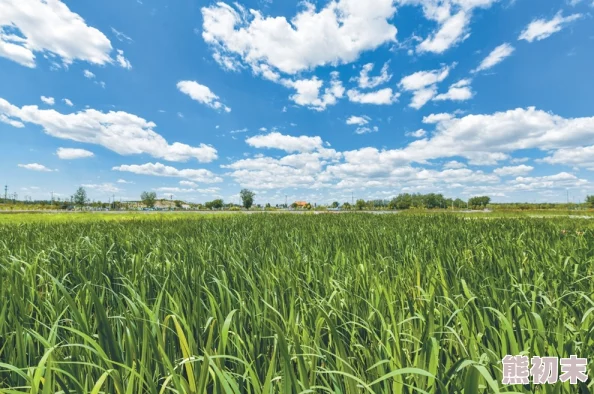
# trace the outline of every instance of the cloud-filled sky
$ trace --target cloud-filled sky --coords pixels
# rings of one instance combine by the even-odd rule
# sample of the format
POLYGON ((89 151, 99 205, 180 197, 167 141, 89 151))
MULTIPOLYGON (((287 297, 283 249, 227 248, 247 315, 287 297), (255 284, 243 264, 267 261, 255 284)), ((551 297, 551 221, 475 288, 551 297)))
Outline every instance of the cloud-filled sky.
POLYGON ((306 200, 320 204, 354 198, 388 199, 402 192, 439 192, 451 197, 490 196, 496 201, 579 201, 594 193, 594 0, 326 0, 298 2, 267 0, 164 2, 160 0, 107 0, 99 2, 78 2, 71 0, 0 0, 0 130, 3 156, 0 170, 11 194, 47 199, 51 194, 66 199, 82 184, 93 200, 136 200, 144 190, 154 190, 162 197, 201 202, 217 198, 238 202, 240 188, 254 189, 257 203, 306 200))

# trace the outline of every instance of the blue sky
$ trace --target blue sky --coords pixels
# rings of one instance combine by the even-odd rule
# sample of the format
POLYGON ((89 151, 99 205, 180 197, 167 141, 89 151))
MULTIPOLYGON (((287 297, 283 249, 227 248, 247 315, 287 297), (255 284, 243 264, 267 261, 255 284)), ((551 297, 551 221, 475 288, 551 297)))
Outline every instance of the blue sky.
POLYGON ((237 203, 241 187, 255 190, 257 203, 306 200, 320 204, 354 198, 388 199, 402 192, 440 192, 450 197, 491 196, 494 201, 553 201, 580 200, 594 192, 594 3, 590 0, 345 0, 301 2, 262 0, 231 2, 140 0, 85 2, 50 0, 0 0, 0 128, 3 158, 0 162, 1 180, 20 197, 49 198, 50 192, 65 199, 83 184, 92 199, 106 201, 112 196, 135 201, 143 190, 155 190, 160 196, 200 202, 220 197, 237 203))

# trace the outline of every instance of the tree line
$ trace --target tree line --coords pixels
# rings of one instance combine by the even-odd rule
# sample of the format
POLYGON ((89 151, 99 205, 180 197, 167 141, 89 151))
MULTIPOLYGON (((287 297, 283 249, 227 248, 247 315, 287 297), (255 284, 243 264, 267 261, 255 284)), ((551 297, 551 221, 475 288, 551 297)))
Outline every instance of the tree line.
MULTIPOLYGON (((347 210, 389 209, 396 210, 421 209, 484 209, 488 206, 492 208, 501 209, 558 209, 567 208, 568 204, 540 203, 531 204, 527 203, 491 203, 491 198, 487 196, 475 196, 466 201, 459 198, 447 198, 442 194, 431 193, 425 194, 415 193, 417 194, 403 193, 390 200, 367 200, 359 199, 353 204, 346 202, 340 204, 337 200, 331 204, 327 208, 340 208, 347 210)), ((81 187, 70 197, 70 203, 78 207, 91 206, 121 208, 121 204, 116 202, 109 204, 98 203, 90 204, 85 188, 81 187)), ((219 198, 200 204, 191 204, 193 208, 219 209, 228 208, 239 208, 234 204, 225 204, 224 200, 219 198)), ((248 209, 253 207, 256 194, 248 189, 243 189, 240 193, 243 208, 248 209)), ((155 192, 143 191, 140 197, 141 203, 148 208, 154 208, 158 200, 155 192)), ((586 196, 585 206, 594 209, 594 195, 586 196)), ((178 200, 174 201, 176 208, 182 208, 183 201, 178 200)), ((312 204, 308 204, 302 209, 313 209, 312 204)), ((287 208, 284 204, 275 206, 287 208)), ((271 204, 266 204, 266 208, 271 208, 271 204)), ((291 207, 298 208, 294 202, 291 207)))

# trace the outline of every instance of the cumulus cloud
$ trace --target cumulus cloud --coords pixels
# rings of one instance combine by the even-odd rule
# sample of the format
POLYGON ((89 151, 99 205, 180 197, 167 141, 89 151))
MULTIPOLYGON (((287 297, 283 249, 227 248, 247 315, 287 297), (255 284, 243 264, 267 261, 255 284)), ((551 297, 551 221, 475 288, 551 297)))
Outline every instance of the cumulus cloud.
POLYGON ((95 74, 88 70, 84 70, 83 73, 84 76, 89 79, 93 79, 95 78, 95 74))
POLYGON ((221 102, 218 96, 211 91, 207 86, 200 84, 194 81, 180 81, 177 85, 178 90, 183 93, 187 95, 194 100, 207 106, 214 109, 221 110, 221 109, 227 112, 231 112, 231 108, 228 107, 221 102))
POLYGON ((52 97, 41 96, 41 101, 48 105, 53 106, 55 103, 55 99, 52 97))
POLYGON ((74 105, 72 101, 66 98, 65 98, 62 100, 67 106, 72 107, 74 105))
POLYGON ((354 79, 358 84, 359 88, 364 89, 369 89, 374 88, 390 81, 393 76, 388 72, 389 66, 389 62, 386 62, 382 68, 380 75, 372 77, 369 76, 370 72, 372 72, 374 68, 374 64, 372 63, 365 64, 362 68, 359 77, 354 79))
POLYGON ((396 10, 392 0, 370 0, 363 2, 356 0, 333 0, 318 10, 314 4, 307 2, 304 9, 289 21, 284 17, 269 17, 256 10, 247 11, 235 2, 236 8, 221 2, 202 8, 203 22, 203 40, 212 47, 215 60, 228 69, 239 69, 243 63, 256 69, 263 65, 286 74, 294 74, 320 66, 346 64, 357 60, 362 52, 374 49, 385 43, 395 42, 397 29, 389 23, 396 10))
POLYGON ((351 102, 362 104, 385 105, 389 105, 397 101, 401 93, 395 92, 390 88, 385 88, 380 90, 364 93, 356 89, 352 89, 347 92, 347 96, 351 102))
POLYGON ((570 148, 565 148, 557 150, 551 155, 542 159, 543 162, 551 164, 565 165, 575 167, 594 169, 594 144, 589 146, 581 146, 570 148))
POLYGON ((96 190, 100 192, 107 193, 118 193, 122 191, 121 189, 111 183, 103 183, 101 184, 82 184, 81 186, 85 188, 96 190))
POLYGON ((508 176, 516 176, 525 175, 531 172, 535 167, 524 165, 519 165, 517 166, 510 166, 506 167, 498 168, 493 171, 495 174, 503 177, 508 176))
POLYGON ((124 51, 119 49, 118 48, 117 53, 116 60, 119 65, 124 68, 129 70, 132 69, 132 65, 131 64, 124 56, 124 51))
POLYGON ((420 71, 404 77, 401 80, 399 84, 400 89, 413 93, 413 97, 409 106, 415 109, 419 109, 432 99, 437 95, 437 84, 445 79, 449 74, 451 66, 444 66, 443 68, 429 71, 420 71))
POLYGON ((257 148, 266 148, 283 150, 290 153, 295 152, 310 152, 322 148, 323 144, 321 137, 314 137, 302 136, 296 137, 282 134, 278 132, 273 132, 268 134, 254 136, 246 139, 246 143, 251 146, 257 148))
POLYGON ((301 106, 305 106, 318 111, 324 111, 327 106, 336 104, 338 99, 343 97, 345 90, 339 78, 339 72, 331 72, 330 86, 324 89, 324 94, 320 96, 320 91, 323 85, 323 81, 314 76, 312 79, 300 79, 295 81, 284 79, 281 82, 284 86, 295 89, 297 92, 289 97, 292 101, 301 106))
POLYGON ((43 165, 36 163, 32 163, 30 164, 18 164, 18 167, 23 168, 29 170, 43 172, 54 172, 55 170, 50 169, 43 165))
POLYGON ((395 163, 412 161, 421 162, 431 159, 459 156, 469 159, 473 163, 478 165, 495 164, 499 161, 509 158, 509 153, 525 149, 538 149, 547 151, 580 147, 585 145, 594 144, 594 117, 569 119, 530 107, 525 109, 521 108, 484 115, 469 115, 459 118, 433 115, 433 119, 426 119, 436 123, 436 128, 432 138, 413 142, 403 149, 390 151, 386 153, 395 163))
POLYGON ((507 57, 511 56, 515 49, 514 47, 507 43, 504 43, 493 50, 481 63, 475 70, 473 70, 474 73, 486 70, 491 68, 503 61, 507 57))
POLYGON ((24 66, 32 68, 36 67, 36 53, 48 53, 61 59, 64 65, 69 65, 78 60, 94 64, 102 65, 113 62, 110 56, 112 49, 109 39, 98 29, 88 26, 81 16, 71 11, 66 4, 58 0, 5 0, 0 3, 0 56, 7 58, 24 66))
POLYGON ((535 19, 522 31, 518 39, 527 41, 528 42, 539 41, 548 38, 553 34, 560 31, 568 24, 581 18, 582 14, 575 14, 565 17, 563 17, 561 12, 558 12, 551 20, 541 19, 535 19))
POLYGON ((588 184, 588 180, 580 179, 571 173, 563 172, 558 174, 539 177, 518 177, 510 182, 514 190, 528 191, 549 189, 564 187, 579 187, 588 184))
POLYGON ((119 111, 111 111, 106 113, 92 109, 67 114, 63 114, 52 109, 46 110, 40 109, 36 106, 25 106, 18 108, 0 97, 0 115, 12 121, 35 124, 42 127, 45 133, 53 137, 87 143, 100 145, 122 155, 145 154, 171 161, 185 161, 194 158, 201 162, 211 162, 217 158, 217 150, 210 145, 201 144, 197 148, 177 142, 170 144, 159 134, 154 131, 156 124, 130 113, 119 111))
POLYGON ((407 132, 405 135, 410 137, 419 138, 426 136, 427 132, 423 129, 419 129, 413 132, 407 132))
POLYGON ((470 24, 473 12, 478 8, 487 8, 499 0, 397 0, 397 4, 408 5, 421 6, 426 19, 437 23, 437 29, 417 45, 416 51, 419 53, 431 52, 440 54, 463 41, 470 36, 470 24))
POLYGON ((158 163, 148 163, 140 165, 122 165, 111 168, 115 171, 130 172, 135 174, 165 177, 173 177, 182 178, 201 183, 218 183, 223 181, 222 179, 210 171, 205 169, 181 169, 181 170, 156 162, 158 163))
POLYGON ((9 118, 6 114, 0 113, 0 122, 10 125, 16 128, 24 128, 25 126, 23 123, 14 119, 9 118))
POLYGON ((455 161, 450 161, 444 164, 443 167, 445 169, 456 169, 465 168, 466 166, 465 164, 454 160, 455 161))
POLYGON ((473 93, 471 87, 470 88, 471 80, 469 79, 463 79, 451 85, 447 93, 436 95, 433 100, 438 101, 450 100, 453 101, 463 101, 471 99, 473 97, 473 93))
POLYGON ((218 188, 189 188, 169 187, 160 187, 153 190, 163 193, 174 193, 185 194, 189 193, 208 194, 216 194, 221 190, 218 188))
POLYGON ((63 148, 59 147, 56 153, 60 159, 68 160, 86 158, 93 157, 94 153, 87 150, 81 149, 67 148, 63 148))
POLYGON ((355 133, 360 135, 379 131, 379 129, 377 126, 371 127, 370 127, 364 126, 366 127, 358 127, 355 131, 355 133))
POLYGON ((347 119, 346 124, 349 125, 358 125, 360 126, 365 125, 369 123, 370 119, 368 116, 352 116, 347 119))

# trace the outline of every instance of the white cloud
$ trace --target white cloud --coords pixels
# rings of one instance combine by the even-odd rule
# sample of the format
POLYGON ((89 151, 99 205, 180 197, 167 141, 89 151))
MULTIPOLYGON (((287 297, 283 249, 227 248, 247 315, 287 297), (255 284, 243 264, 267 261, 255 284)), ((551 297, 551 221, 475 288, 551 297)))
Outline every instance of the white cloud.
POLYGON ((461 118, 452 118, 445 116, 436 116, 443 120, 430 119, 436 123, 436 129, 431 139, 418 140, 399 150, 386 151, 385 155, 389 157, 394 163, 421 162, 432 159, 460 156, 470 160, 473 165, 492 165, 509 158, 508 153, 526 149, 539 149, 545 151, 573 148, 594 144, 594 117, 568 119, 530 107, 526 109, 519 108, 487 115, 468 115, 461 118))
POLYGON ((86 158, 93 157, 94 153, 87 150, 81 149, 67 148, 63 148, 59 147, 56 153, 60 159, 68 160, 86 158))
POLYGON ((503 61, 507 57, 511 56, 515 49, 514 47, 507 43, 504 43, 493 50, 481 63, 473 72, 478 72, 486 70, 491 68, 503 61))
POLYGON ((111 42, 101 31, 87 25, 83 18, 69 10, 66 4, 58 0, 4 0, 0 5, 0 56, 5 57, 27 67, 35 68, 35 53, 48 53, 59 57, 65 65, 70 65, 73 61, 78 60, 101 65, 113 62, 109 55, 112 50, 111 42), (6 28, 16 30, 19 35, 8 33, 6 28))
POLYGON ((192 99, 208 106, 214 109, 218 110, 222 109, 226 112, 231 112, 231 108, 230 108, 225 105, 220 101, 218 96, 211 91, 207 86, 200 84, 194 81, 180 81, 177 85, 178 90, 192 98, 192 99))
POLYGON ((565 17, 563 17, 561 12, 558 12, 551 20, 539 19, 534 20, 523 30, 518 39, 521 40, 525 40, 528 42, 539 41, 547 38, 553 34, 562 30, 569 23, 581 18, 582 14, 575 14, 565 17))
POLYGON ((389 62, 386 62, 382 68, 380 76, 370 77, 369 74, 374 68, 374 64, 372 63, 365 64, 361 70, 359 78, 354 78, 358 83, 359 88, 364 89, 369 89, 374 88, 390 81, 392 77, 392 75, 388 73, 389 66, 389 62))
POLYGON ((95 74, 88 70, 84 70, 83 73, 84 76, 89 79, 93 79, 95 78, 95 74))
POLYGON ((171 161, 185 161, 194 158, 201 162, 211 162, 217 158, 217 152, 215 148, 205 144, 195 147, 177 142, 170 144, 159 134, 154 131, 156 124, 135 115, 121 111, 101 112, 93 109, 67 114, 63 114, 52 109, 43 111, 36 106, 24 106, 20 109, 0 97, 0 114, 12 119, 41 126, 46 134, 58 138, 80 142, 100 145, 122 155, 145 154, 171 161))
POLYGON ((327 176, 322 173, 325 165, 338 159, 340 155, 332 149, 317 149, 319 151, 294 154, 286 156, 280 159, 275 159, 268 157, 259 157, 251 159, 244 159, 222 167, 233 171, 228 174, 244 187, 256 189, 268 189, 287 188, 291 187, 312 189, 329 186, 327 176))
POLYGON ((18 167, 23 168, 29 170, 43 172, 54 172, 55 170, 50 169, 43 165, 36 163, 32 163, 30 164, 18 164, 18 167))
POLYGON ((115 34, 117 39, 122 42, 127 42, 129 43, 134 41, 130 38, 130 37, 123 33, 112 27, 111 26, 111 31, 115 34))
POLYGON ((55 99, 52 97, 41 96, 41 101, 48 105, 53 106, 55 103, 55 99))
POLYGON ((441 94, 435 96, 434 100, 439 101, 447 100, 456 101, 463 101, 471 99, 473 95, 472 89, 470 88, 471 80, 469 79, 463 79, 451 85, 447 93, 441 94))
POLYGON ((413 97, 409 106, 418 110, 437 95, 437 84, 449 76, 450 68, 456 66, 455 62, 452 66, 444 66, 443 68, 429 71, 422 71, 416 72, 401 79, 399 86, 402 90, 411 92, 413 93, 413 97))
POLYGON ((259 148, 279 149, 290 153, 293 152, 310 152, 322 148, 322 139, 319 137, 315 137, 301 136, 297 137, 286 135, 277 132, 273 132, 266 135, 258 135, 246 139, 246 143, 252 147, 259 148))
POLYGON ((355 133, 360 135, 379 131, 379 128, 376 126, 372 127, 368 127, 367 126, 363 127, 358 127, 355 132, 355 133))
POLYGON ((413 97, 409 106, 410 107, 416 109, 421 109, 424 105, 435 97, 437 93, 437 88, 435 84, 429 87, 417 90, 413 92, 413 97))
POLYGON ((380 90, 366 93, 363 93, 356 89, 352 89, 347 92, 347 95, 350 101, 356 103, 364 104, 385 105, 389 105, 397 101, 401 93, 393 92, 392 88, 385 88, 380 90))
POLYGON ((62 101, 68 106, 72 107, 74 105, 71 100, 70 100, 66 98, 65 97, 62 101))
POLYGON ((594 144, 589 146, 581 146, 577 147, 560 149, 556 151, 551 155, 541 160, 544 162, 551 164, 557 164, 584 168, 594 169, 594 144))
POLYGON ((244 129, 239 129, 230 131, 230 134, 245 133, 249 131, 249 129, 247 128, 242 128, 244 129))
POLYGON ((118 178, 117 183, 124 184, 134 184, 134 182, 127 181, 123 179, 119 179, 118 178))
POLYGON ((81 186, 85 188, 96 190, 100 192, 107 193, 118 193, 122 191, 121 189, 111 183, 104 183, 102 184, 82 184, 81 186))
POLYGON ((22 122, 9 118, 7 115, 0 113, 0 122, 10 125, 16 128, 24 128, 25 126, 22 122))
POLYGON ((115 171, 129 172, 141 175, 145 175, 165 177, 172 177, 183 178, 197 182, 204 183, 218 183, 224 181, 220 177, 208 170, 204 169, 184 169, 180 170, 170 166, 167 166, 157 162, 158 163, 148 163, 140 165, 123 165, 111 168, 115 171))
POLYGON ((416 138, 421 138, 425 136, 426 136, 427 132, 423 129, 418 129, 417 131, 405 133, 407 134, 404 135, 416 138))
POLYGON ((431 114, 427 116, 423 117, 422 122, 426 124, 432 124, 444 122, 454 118, 454 116, 450 114, 446 113, 442 113, 438 114, 431 114))
POLYGON ((428 71, 422 71, 416 72, 403 78, 402 79, 399 84, 400 88, 406 91, 414 91, 422 89, 436 84, 443 81, 448 76, 450 71, 450 67, 446 66, 444 68, 428 71))
POLYGON ((396 10, 392 0, 331 0, 325 7, 318 10, 311 2, 304 3, 305 9, 296 15, 289 21, 283 17, 266 17, 260 11, 252 10, 248 12, 236 3, 237 10, 222 2, 202 8, 203 20, 203 39, 214 49, 214 58, 226 68, 237 69, 241 61, 256 69, 262 64, 287 74, 293 74, 320 66, 330 64, 334 65, 351 63, 356 60, 362 52, 374 49, 385 43, 396 41, 397 29, 389 23, 396 10))
POLYGON ((179 182, 180 185, 190 187, 197 187, 198 185, 194 182, 182 180, 182 181, 179 182))
POLYGON ((132 69, 132 65, 131 64, 124 56, 124 51, 119 49, 118 48, 117 53, 116 60, 120 66, 124 68, 129 70, 132 69))
POLYGON ((216 194, 221 190, 218 188, 189 188, 167 187, 160 187, 153 190, 163 193, 178 193, 185 194, 189 193, 208 194, 216 194))
POLYGON ((466 166, 465 164, 454 160, 455 161, 450 161, 444 164, 443 167, 445 169, 456 169, 465 168, 466 166))
POLYGON ((421 53, 426 52, 431 52, 440 54, 469 37, 468 28, 470 20, 470 15, 465 11, 461 11, 456 14, 446 19, 440 27, 439 30, 426 39, 417 46, 417 51, 421 53))
POLYGON ((499 0, 396 0, 398 4, 421 6, 426 19, 436 22, 438 26, 436 30, 430 34, 427 38, 419 43, 416 49, 418 53, 432 52, 440 54, 463 41, 470 36, 470 24, 473 11, 477 8, 487 8, 499 0))
POLYGON ((524 165, 519 165, 517 166, 510 166, 506 167, 498 168, 493 171, 496 175, 504 177, 507 176, 516 176, 525 175, 531 172, 535 167, 524 165))
POLYGON ((510 182, 514 190, 528 191, 566 187, 579 187, 588 184, 587 180, 577 178, 575 175, 565 172, 557 174, 539 177, 518 177, 510 182))
POLYGON ((358 125, 360 126, 365 125, 369 123, 370 118, 366 116, 352 116, 347 119, 346 124, 349 125, 358 125))
POLYGON ((303 79, 292 81, 293 80, 284 79, 279 82, 286 87, 295 89, 296 93, 290 96, 290 99, 300 106, 304 106, 319 111, 325 110, 327 106, 336 104, 338 99, 343 97, 345 90, 339 78, 339 72, 331 72, 330 86, 324 89, 324 93, 320 98, 320 91, 323 85, 323 81, 314 76, 312 79, 303 79))

